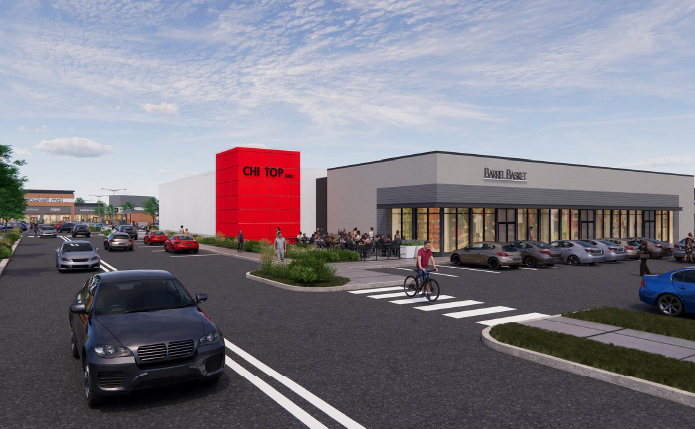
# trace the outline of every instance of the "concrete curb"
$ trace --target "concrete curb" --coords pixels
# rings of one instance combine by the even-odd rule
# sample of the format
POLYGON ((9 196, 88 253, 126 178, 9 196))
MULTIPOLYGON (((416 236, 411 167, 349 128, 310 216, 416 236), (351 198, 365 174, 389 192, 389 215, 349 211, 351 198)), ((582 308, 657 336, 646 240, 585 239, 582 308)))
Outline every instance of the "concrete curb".
POLYGON ((688 406, 695 407, 695 394, 668 386, 637 378, 618 374, 584 365, 562 359, 500 342, 490 336, 491 326, 482 331, 482 342, 491 349, 536 363, 582 376, 594 378, 606 382, 688 406))
POLYGON ((351 285, 347 284, 342 286, 326 287, 306 287, 289 285, 279 282, 252 275, 250 271, 246 273, 246 278, 255 281, 273 286, 282 289, 297 292, 336 292, 357 290, 375 288, 381 287, 402 285, 403 281, 393 281, 369 283, 367 284, 351 285))
MULTIPOLYGON (((0 262, 0 277, 4 271, 5 268, 9 262, 12 256, 10 258, 4 259, 0 262)), ((14 255, 14 253, 19 244, 24 236, 23 234, 13 245, 11 249, 12 251, 12 255, 14 255)))
MULTIPOLYGON (((242 255, 238 255, 221 251, 214 249, 218 246, 204 245, 206 244, 199 244, 200 249, 206 250, 221 255, 249 261, 255 262, 260 264, 260 260, 255 258, 247 257, 242 255)), ((244 253, 243 251, 239 253, 244 253)))

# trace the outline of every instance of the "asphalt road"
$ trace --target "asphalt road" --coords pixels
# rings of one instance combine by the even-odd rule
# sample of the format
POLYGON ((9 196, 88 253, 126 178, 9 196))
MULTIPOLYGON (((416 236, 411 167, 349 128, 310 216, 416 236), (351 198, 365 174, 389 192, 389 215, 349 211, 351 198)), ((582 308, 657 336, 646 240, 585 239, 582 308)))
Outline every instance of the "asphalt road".
MULTIPOLYGON (((326 413, 297 393, 298 389, 279 375, 272 378, 231 350, 227 352, 236 369, 228 368, 221 382, 213 388, 193 384, 138 392, 128 397, 116 398, 94 411, 84 404, 80 364, 70 356, 67 310, 76 291, 94 272, 57 273, 52 252, 62 240, 30 238, 26 236, 0 280, 4 311, 0 313, 0 427, 65 427, 107 424, 111 427, 236 427, 281 428, 306 427, 302 420, 340 428, 338 411, 354 422, 368 428, 556 427, 653 427, 676 428, 692 426, 695 416, 693 409, 616 386, 537 365, 490 350, 480 343, 481 321, 534 312, 552 314, 603 305, 650 309, 638 303, 638 263, 530 270, 503 271, 498 274, 442 267, 441 292, 455 297, 438 303, 473 300, 482 304, 453 310, 417 311, 416 306, 390 303, 399 297, 383 299, 345 292, 312 294, 291 292, 246 280, 243 274, 256 268, 255 263, 201 251, 197 256, 164 254, 161 247, 138 244, 133 252, 100 252, 104 261, 116 269, 165 269, 178 276, 191 293, 208 292, 209 300, 201 307, 224 331, 227 339, 281 375, 289 378, 334 408, 326 413), (442 316, 446 313, 493 306, 514 308, 498 313, 458 319, 442 316), (248 372, 253 382, 239 374, 248 372)), ((650 261, 655 271, 670 269, 675 262, 650 261)), ((100 248, 103 237, 92 236, 91 241, 100 248)))

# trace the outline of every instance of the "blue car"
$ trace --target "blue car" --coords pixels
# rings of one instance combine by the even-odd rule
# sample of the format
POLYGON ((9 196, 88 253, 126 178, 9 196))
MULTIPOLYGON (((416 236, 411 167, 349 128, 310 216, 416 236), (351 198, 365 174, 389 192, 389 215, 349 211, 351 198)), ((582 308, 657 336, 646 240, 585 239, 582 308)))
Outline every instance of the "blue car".
POLYGON ((639 292, 640 301, 653 306, 657 306, 658 311, 667 316, 679 316, 685 313, 695 313, 695 267, 688 267, 658 275, 644 275, 639 292))

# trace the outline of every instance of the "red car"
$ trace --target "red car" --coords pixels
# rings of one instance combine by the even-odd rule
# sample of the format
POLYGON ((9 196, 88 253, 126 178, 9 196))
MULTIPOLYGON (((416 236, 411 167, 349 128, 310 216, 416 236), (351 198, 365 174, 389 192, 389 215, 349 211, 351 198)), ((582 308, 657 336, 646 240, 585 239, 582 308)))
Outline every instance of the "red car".
POLYGON ((54 229, 56 229, 56 230, 64 224, 64 222, 58 222, 55 226, 54 224, 54 229))
POLYGON ((164 243, 165 251, 175 253, 179 251, 191 251, 194 253, 198 253, 199 248, 199 244, 192 236, 183 234, 176 234, 178 235, 173 235, 164 243))
POLYGON ((144 238, 144 244, 149 245, 156 243, 165 243, 168 239, 168 237, 164 231, 149 231, 144 238))

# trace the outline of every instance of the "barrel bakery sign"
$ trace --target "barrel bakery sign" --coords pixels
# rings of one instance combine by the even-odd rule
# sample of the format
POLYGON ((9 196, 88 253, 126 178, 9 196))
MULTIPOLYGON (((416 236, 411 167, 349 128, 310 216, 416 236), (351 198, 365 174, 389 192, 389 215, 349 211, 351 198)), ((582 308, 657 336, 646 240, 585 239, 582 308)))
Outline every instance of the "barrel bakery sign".
POLYGON ((484 168, 484 179, 487 180, 515 181, 520 182, 526 182, 526 172, 519 172, 508 169, 504 170, 495 170, 487 168, 484 168))

